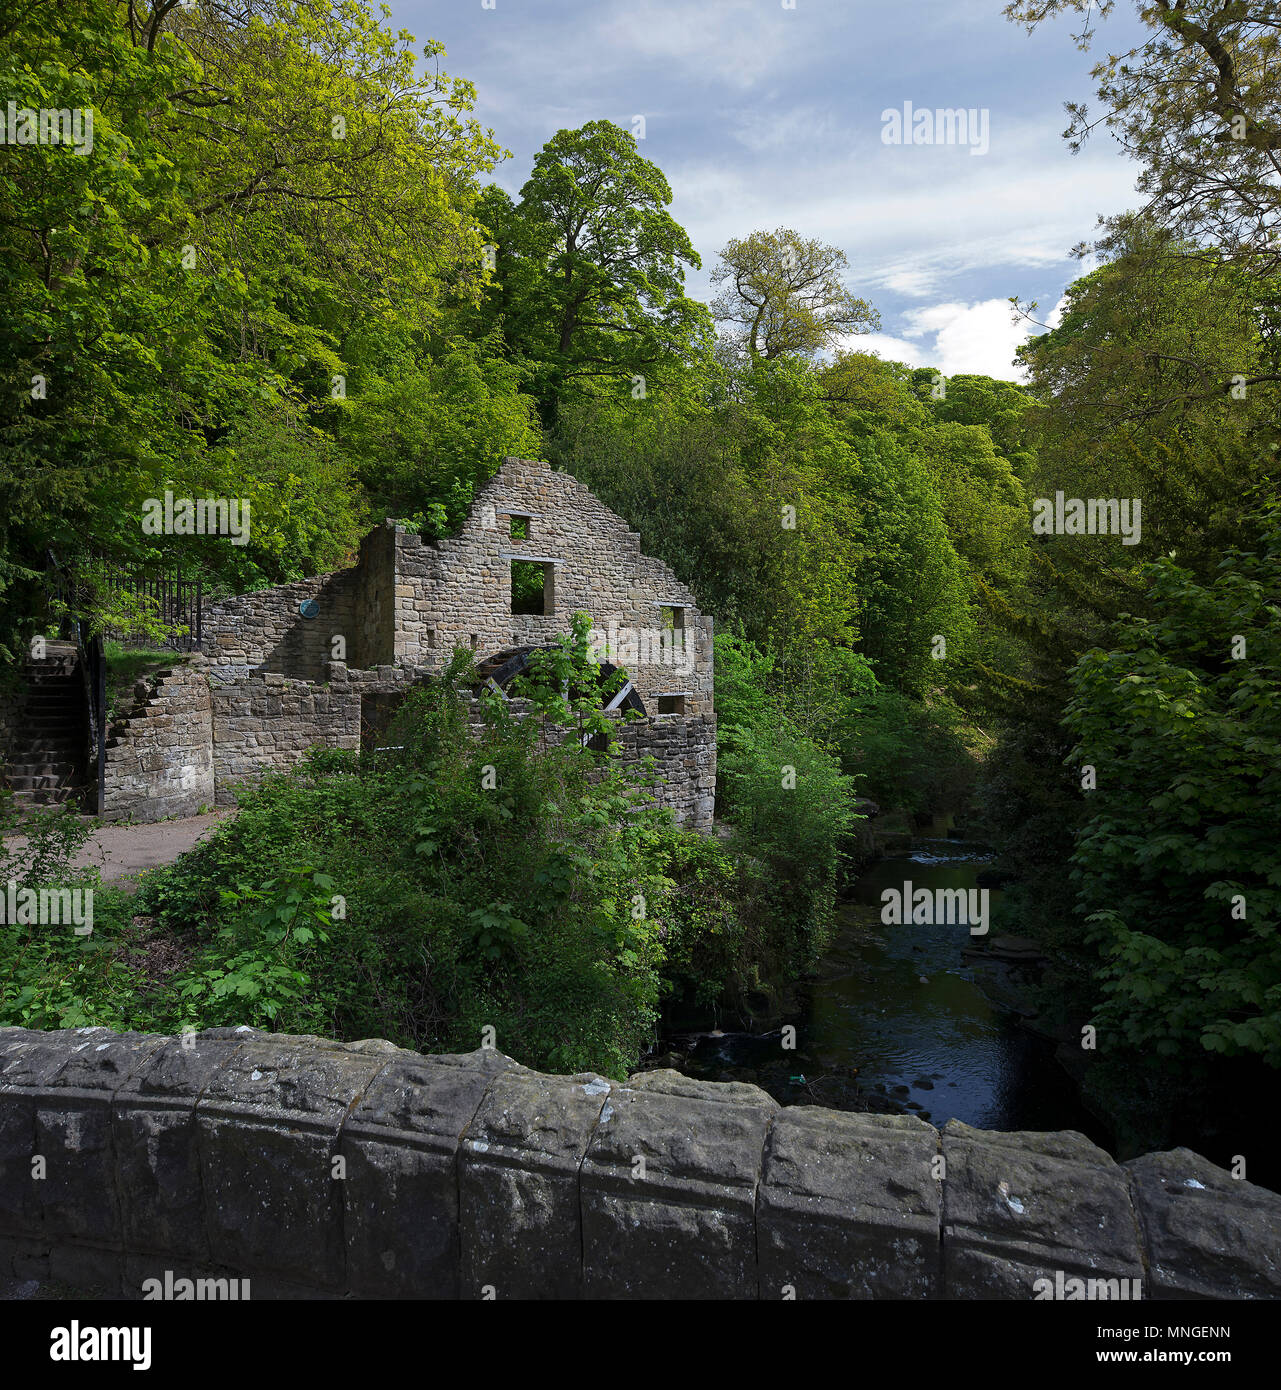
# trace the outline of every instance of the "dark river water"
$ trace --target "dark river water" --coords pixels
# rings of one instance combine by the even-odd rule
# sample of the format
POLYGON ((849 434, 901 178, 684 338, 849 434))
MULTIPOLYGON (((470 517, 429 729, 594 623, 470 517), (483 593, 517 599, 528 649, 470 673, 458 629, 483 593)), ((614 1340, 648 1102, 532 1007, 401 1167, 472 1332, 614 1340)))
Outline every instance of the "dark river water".
MULTIPOLYGON (((749 1081, 761 1086, 785 1104, 821 1104, 843 1109, 914 1113, 941 1127, 951 1117, 985 1129, 1078 1129, 1108 1148, 1108 1130, 1081 1104, 1075 1084, 1054 1058, 1053 1045, 1018 1026, 1015 1016, 988 1000, 977 984, 978 968, 961 953, 973 940, 966 925, 885 925, 880 919, 882 889, 911 881, 915 888, 971 888, 987 859, 984 852, 957 840, 919 841, 910 853, 879 860, 858 880, 852 900, 839 906, 839 926, 816 979, 801 986, 799 1012, 788 1020, 796 1029, 796 1050, 785 1050, 781 1033, 672 1034, 663 1045, 682 1054, 679 1071, 704 1079, 749 1081)), ((989 895, 995 910, 1001 894, 989 895)))

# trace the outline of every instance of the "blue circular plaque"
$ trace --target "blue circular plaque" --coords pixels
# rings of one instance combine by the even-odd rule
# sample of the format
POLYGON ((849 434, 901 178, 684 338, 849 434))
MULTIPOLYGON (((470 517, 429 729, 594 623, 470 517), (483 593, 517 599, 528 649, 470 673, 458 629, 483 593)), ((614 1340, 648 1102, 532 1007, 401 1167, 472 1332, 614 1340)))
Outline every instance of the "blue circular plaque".
POLYGON ((298 611, 303 618, 312 619, 318 616, 320 610, 318 602, 314 599, 308 599, 301 602, 298 606, 298 611))

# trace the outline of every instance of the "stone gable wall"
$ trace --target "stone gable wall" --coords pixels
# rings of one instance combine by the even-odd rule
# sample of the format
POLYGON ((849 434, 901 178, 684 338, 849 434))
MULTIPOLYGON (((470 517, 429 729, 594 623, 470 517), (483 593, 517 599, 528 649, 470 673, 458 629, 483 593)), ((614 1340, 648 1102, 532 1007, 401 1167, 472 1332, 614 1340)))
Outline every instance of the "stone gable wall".
POLYGON ((493 1050, 425 1057, 374 1039, 348 1044, 240 1028, 211 1029, 183 1039, 89 1028, 59 1033, 0 1028, 0 1277, 46 1280, 137 1299, 148 1279, 248 1279, 247 1298, 966 1299, 1032 1300, 1060 1281, 1083 1299, 1090 1279, 1145 1299, 1275 1299, 1281 1296, 1281 1195, 1239 1180, 1185 1148, 1119 1164, 1079 1133, 992 1133, 952 1121, 940 1130, 915 1117, 856 1114, 779 1103, 752 1084, 693 1081, 671 1071, 642 1072, 624 1081, 535 1073, 493 1050), (33 1155, 45 1158, 44 1177, 33 1179, 33 1155))
POLYGON ((566 631, 574 611, 587 611, 598 629, 656 630, 661 624, 660 603, 683 607, 692 671, 684 672, 658 662, 628 663, 628 671, 650 713, 656 713, 659 693, 688 693, 685 708, 690 715, 712 715, 712 619, 700 613, 693 595, 663 562, 641 555, 639 536, 572 476, 531 460, 508 459, 498 474, 481 489, 458 535, 431 543, 397 529, 395 659, 434 668, 443 667, 455 646, 486 653, 512 646, 547 643, 566 631), (549 616, 511 614, 511 557, 555 560, 555 613, 549 616), (532 514, 528 540, 511 540, 510 514, 532 514))

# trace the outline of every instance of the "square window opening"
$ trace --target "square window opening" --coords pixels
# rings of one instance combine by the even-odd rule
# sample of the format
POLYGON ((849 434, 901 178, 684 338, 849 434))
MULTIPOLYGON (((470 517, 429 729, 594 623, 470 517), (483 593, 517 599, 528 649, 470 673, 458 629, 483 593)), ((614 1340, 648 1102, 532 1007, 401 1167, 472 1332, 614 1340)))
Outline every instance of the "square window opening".
POLYGON ((684 628, 685 610, 683 606, 669 605, 660 605, 661 627, 665 630, 675 630, 684 628))
POLYGON ((667 714, 684 715, 686 697, 682 694, 658 696, 658 711, 660 715, 667 714))
POLYGON ((510 538, 514 541, 524 541, 530 539, 532 524, 532 518, 526 515, 512 514, 510 518, 510 538))
POLYGON ((513 615, 551 615, 555 613, 554 576, 555 566, 534 561, 511 560, 511 603, 510 610, 513 615))

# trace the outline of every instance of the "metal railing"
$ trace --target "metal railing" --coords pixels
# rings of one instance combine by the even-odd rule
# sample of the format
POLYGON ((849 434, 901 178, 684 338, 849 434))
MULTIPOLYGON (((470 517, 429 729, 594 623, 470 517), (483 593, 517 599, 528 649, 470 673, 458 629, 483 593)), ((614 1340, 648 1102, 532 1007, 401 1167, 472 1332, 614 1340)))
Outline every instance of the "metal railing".
POLYGON ((204 591, 202 579, 184 580, 180 570, 160 573, 127 572, 122 570, 107 570, 102 577, 106 601, 113 595, 128 594, 166 627, 184 629, 164 638, 142 637, 110 629, 103 634, 127 645, 159 645, 179 651, 199 649, 202 639, 204 591))

